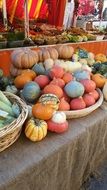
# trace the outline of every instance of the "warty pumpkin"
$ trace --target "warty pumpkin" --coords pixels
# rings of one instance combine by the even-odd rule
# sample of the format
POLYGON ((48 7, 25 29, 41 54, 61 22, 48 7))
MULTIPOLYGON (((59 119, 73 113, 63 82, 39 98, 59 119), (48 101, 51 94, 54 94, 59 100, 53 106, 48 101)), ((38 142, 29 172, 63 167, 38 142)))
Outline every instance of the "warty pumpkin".
POLYGON ((32 115, 36 118, 44 120, 49 120, 52 116, 55 110, 49 105, 48 104, 36 103, 37 104, 33 105, 32 110, 32 115))
POLYGON ((25 133, 26 137, 30 139, 30 140, 34 142, 39 141, 41 141, 44 137, 45 139, 45 137, 47 134, 47 123, 43 120, 41 120, 32 118, 28 120, 25 125, 25 133))
POLYGON ((28 48, 22 48, 19 50, 14 50, 11 55, 11 60, 13 65, 18 68, 21 69, 26 69, 31 68, 34 64, 38 62, 39 59, 38 54, 37 52, 32 50, 28 48))

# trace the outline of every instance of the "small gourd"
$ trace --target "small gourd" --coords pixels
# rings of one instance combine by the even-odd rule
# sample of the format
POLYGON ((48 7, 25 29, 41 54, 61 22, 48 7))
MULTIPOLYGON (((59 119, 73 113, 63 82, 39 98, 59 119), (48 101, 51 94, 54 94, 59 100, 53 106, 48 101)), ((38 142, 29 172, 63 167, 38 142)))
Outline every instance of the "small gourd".
POLYGON ((8 85, 5 90, 7 92, 14 93, 12 94, 17 94, 18 90, 15 86, 16 85, 8 85))
POLYGON ((33 117, 31 118, 26 122, 25 127, 25 134, 27 138, 34 142, 40 141, 45 138, 45 137, 47 134, 47 124, 44 120, 34 119, 33 117))
POLYGON ((56 95, 52 94, 44 94, 42 95, 41 95, 38 101, 39 102, 46 105, 47 104, 51 106, 54 110, 58 110, 60 101, 58 97, 56 95))
POLYGON ((66 120, 66 116, 64 112, 58 112, 54 113, 51 119, 47 121, 48 126, 48 130, 52 132, 61 133, 62 133, 68 130, 68 122, 66 120))
POLYGON ((65 85, 64 90, 69 97, 74 98, 78 97, 83 95, 85 90, 83 85, 79 82, 75 81, 73 81, 69 82, 69 83, 65 85))

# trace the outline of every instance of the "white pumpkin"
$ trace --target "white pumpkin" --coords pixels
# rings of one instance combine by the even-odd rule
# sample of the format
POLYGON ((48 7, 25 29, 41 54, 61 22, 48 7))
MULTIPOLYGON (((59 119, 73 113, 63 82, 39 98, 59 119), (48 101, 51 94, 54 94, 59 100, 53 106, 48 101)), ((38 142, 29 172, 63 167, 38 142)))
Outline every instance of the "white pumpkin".
POLYGON ((71 73, 75 72, 76 71, 81 70, 82 64, 78 62, 76 62, 66 61, 67 67, 67 71, 71 73))
POLYGON ((65 72, 66 70, 67 72, 67 65, 65 61, 63 60, 56 59, 54 62, 54 64, 59 66, 63 68, 65 72))
POLYGON ((61 111, 58 111, 54 113, 52 117, 52 121, 59 124, 62 123, 64 123, 66 120, 66 114, 65 113, 61 111))
POLYGON ((53 67, 54 63, 53 59, 49 58, 50 59, 47 59, 44 61, 44 65, 46 70, 51 69, 53 67))
POLYGON ((104 85, 102 92, 103 90, 103 95, 106 102, 107 100, 107 81, 104 85))
POLYGON ((82 65, 82 70, 86 70, 90 72, 92 71, 92 68, 85 64, 82 65))

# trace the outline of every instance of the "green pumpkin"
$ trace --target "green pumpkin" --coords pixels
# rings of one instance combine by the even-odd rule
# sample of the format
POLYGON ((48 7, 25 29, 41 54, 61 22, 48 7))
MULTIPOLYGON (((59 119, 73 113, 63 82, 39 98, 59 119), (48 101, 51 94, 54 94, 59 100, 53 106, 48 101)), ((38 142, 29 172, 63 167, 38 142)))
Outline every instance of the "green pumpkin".
POLYGON ((35 82, 29 82, 27 83, 26 83, 22 91, 22 95, 25 100, 30 103, 31 103, 35 102, 40 95, 40 91, 41 93, 39 85, 35 82))

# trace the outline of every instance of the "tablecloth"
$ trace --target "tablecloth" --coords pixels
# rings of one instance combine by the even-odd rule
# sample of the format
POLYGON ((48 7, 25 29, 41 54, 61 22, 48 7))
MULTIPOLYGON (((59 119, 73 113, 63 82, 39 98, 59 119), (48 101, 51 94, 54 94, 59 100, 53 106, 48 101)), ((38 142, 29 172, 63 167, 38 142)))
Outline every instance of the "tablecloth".
POLYGON ((79 190, 82 184, 87 178, 90 174, 94 172, 97 168, 103 161, 107 155, 107 112, 100 108, 83 118, 69 120, 69 130, 62 134, 48 133, 47 137, 43 141, 35 143, 31 142, 25 137, 23 132, 19 139, 11 146, 7 149, 0 153, 0 190, 62 190, 79 190))

